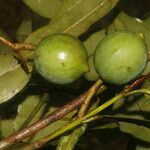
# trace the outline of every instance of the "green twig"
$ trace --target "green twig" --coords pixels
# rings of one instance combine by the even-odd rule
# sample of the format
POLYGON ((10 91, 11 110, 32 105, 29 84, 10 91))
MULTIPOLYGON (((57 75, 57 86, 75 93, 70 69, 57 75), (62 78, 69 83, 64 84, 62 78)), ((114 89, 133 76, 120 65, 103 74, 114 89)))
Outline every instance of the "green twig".
POLYGON ((140 89, 142 90, 137 90, 127 93, 122 92, 122 93, 109 100, 91 112, 82 118, 78 118, 64 127, 53 133, 33 143, 24 147, 24 148, 22 149, 27 150, 35 148, 39 148, 41 147, 48 142, 53 139, 67 131, 68 131, 81 124, 84 123, 85 120, 89 119, 94 116, 98 114, 102 111, 110 106, 116 102, 120 99, 131 95, 141 93, 150 95, 150 90, 146 89, 140 89))
MULTIPOLYGON (((5 138, 0 141, 0 149, 3 149, 8 147, 11 146, 11 145, 21 141, 26 138, 34 134, 47 126, 56 121, 64 117, 64 116, 78 108, 84 101, 87 96, 89 92, 89 90, 88 90, 81 95, 58 109, 50 114, 42 118, 38 121, 31 125, 13 134, 8 137, 5 138)), ((101 83, 99 79, 91 88, 94 88, 96 92, 99 87, 101 83)))
MULTIPOLYGON (((86 98, 83 104, 82 104, 80 109, 78 115, 80 118, 84 116, 85 115, 87 111, 91 100, 94 95, 97 91, 97 89, 96 91, 94 87, 90 89, 89 92, 89 93, 86 98)), ((97 86, 101 86, 103 82, 100 80, 98 80, 100 81, 96 83, 97 86)))

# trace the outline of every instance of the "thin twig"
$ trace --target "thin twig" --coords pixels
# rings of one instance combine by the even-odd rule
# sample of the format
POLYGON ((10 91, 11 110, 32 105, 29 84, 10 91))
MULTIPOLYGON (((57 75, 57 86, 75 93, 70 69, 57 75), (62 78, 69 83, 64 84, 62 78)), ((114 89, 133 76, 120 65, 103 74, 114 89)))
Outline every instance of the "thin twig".
POLYGON ((100 112, 114 103, 120 99, 124 97, 130 96, 130 95, 138 93, 145 93, 150 94, 150 91, 144 90, 146 89, 140 90, 130 91, 132 90, 142 83, 141 81, 143 81, 148 78, 149 78, 149 75, 148 74, 138 82, 141 77, 134 82, 129 85, 128 88, 124 88, 126 89, 122 91, 122 93, 109 100, 91 112, 85 116, 81 118, 78 118, 71 123, 67 125, 66 126, 61 128, 57 131, 49 135, 48 135, 41 139, 33 143, 28 145, 21 149, 25 150, 29 150, 37 148, 40 148, 45 144, 51 140, 65 132, 70 130, 79 125, 82 123, 84 123, 84 121, 89 119, 96 115, 100 112), (136 83, 138 84, 133 84, 136 83))
POLYGON ((7 46, 11 48, 16 55, 16 56, 19 60, 22 66, 26 73, 29 73, 29 71, 26 61, 20 52, 20 50, 32 50, 36 48, 36 45, 32 44, 22 43, 13 43, 10 41, 0 36, 0 42, 1 42, 7 46))
POLYGON ((12 42, 8 40, 3 37, 0 36, 0 42, 1 42, 7 46, 11 48, 15 51, 24 50, 32 50, 36 48, 36 45, 32 44, 24 43, 12 43, 12 42))
POLYGON ((124 92, 129 92, 130 91, 142 83, 145 79, 150 78, 150 73, 146 74, 148 75, 144 75, 140 77, 140 78, 135 81, 130 85, 125 88, 124 92))
POLYGON ((69 131, 74 128, 81 124, 83 124, 85 120, 87 120, 98 114, 102 111, 110 106, 119 100, 130 95, 140 93, 146 94, 150 94, 150 91, 144 90, 137 90, 127 93, 125 93, 123 92, 116 96, 112 98, 97 108, 95 109, 91 112, 85 116, 81 118, 77 118, 77 119, 68 124, 51 134, 46 136, 45 137, 30 144, 23 147, 22 150, 30 150, 40 148, 45 144, 62 134, 66 132, 67 131, 69 131))
POLYGON ((56 121, 60 119, 69 113, 76 109, 83 103, 85 99, 88 95, 89 92, 91 88, 94 88, 96 91, 99 87, 101 83, 99 79, 89 90, 84 93, 74 100, 63 106, 47 116, 44 117, 35 123, 29 126, 24 129, 23 129, 8 137, 0 141, 0 149, 3 149, 8 147, 15 143, 19 142, 28 137, 34 134, 47 126, 56 121), (100 82, 99 84, 97 83, 100 82))
MULTIPOLYGON (((83 117, 86 113, 87 111, 91 100, 97 90, 96 91, 94 86, 93 89, 92 87, 89 91, 89 93, 85 100, 81 106, 81 107, 78 114, 79 117, 83 117)), ((100 86, 101 86, 103 82, 102 82, 100 79, 98 83, 97 81, 95 85, 100 86)))

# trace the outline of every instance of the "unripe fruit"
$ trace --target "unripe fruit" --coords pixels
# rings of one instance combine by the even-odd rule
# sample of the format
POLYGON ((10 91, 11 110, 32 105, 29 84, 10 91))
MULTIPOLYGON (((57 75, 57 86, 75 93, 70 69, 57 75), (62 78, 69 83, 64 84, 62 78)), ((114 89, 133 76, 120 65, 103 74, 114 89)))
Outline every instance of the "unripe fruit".
POLYGON ((54 83, 61 84, 65 84, 70 83, 78 78, 84 73, 88 71, 88 67, 87 56, 86 50, 82 43, 76 38, 70 35, 61 33, 57 33, 49 36, 42 40, 37 47, 35 51, 35 58, 34 60, 35 66, 38 72, 45 78, 49 81, 54 83))
POLYGON ((117 31, 107 36, 98 44, 94 57, 94 62, 96 70, 100 77, 105 81, 111 84, 119 84, 117 85, 125 84, 134 79, 141 74, 145 67, 147 63, 147 50, 144 42, 138 35, 131 32, 125 31, 117 31))

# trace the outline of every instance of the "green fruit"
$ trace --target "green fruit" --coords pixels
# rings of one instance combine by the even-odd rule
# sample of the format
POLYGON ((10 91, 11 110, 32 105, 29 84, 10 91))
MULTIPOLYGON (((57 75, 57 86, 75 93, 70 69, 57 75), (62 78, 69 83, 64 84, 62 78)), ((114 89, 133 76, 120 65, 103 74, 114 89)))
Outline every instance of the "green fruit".
POLYGON ((107 36, 98 44, 94 57, 94 62, 96 70, 100 77, 105 81, 111 84, 119 84, 117 85, 125 84, 134 79, 141 74, 145 67, 147 63, 147 50, 144 42, 138 35, 131 32, 125 31, 117 31, 107 36))
POLYGON ((49 36, 42 40, 37 47, 35 51, 35 58, 34 60, 35 66, 38 72, 45 78, 49 81, 54 83, 61 84, 71 83, 72 82, 78 78, 84 73, 88 71, 88 67, 87 56, 86 50, 82 43, 76 38, 70 35, 61 33, 57 33, 49 36))

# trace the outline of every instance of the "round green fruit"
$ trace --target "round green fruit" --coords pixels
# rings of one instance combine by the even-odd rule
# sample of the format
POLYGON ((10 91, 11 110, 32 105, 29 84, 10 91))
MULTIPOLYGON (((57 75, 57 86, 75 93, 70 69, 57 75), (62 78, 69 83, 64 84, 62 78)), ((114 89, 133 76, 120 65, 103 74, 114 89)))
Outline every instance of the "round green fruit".
POLYGON ((88 71, 87 53, 85 48, 81 42, 76 38, 70 35, 62 33, 58 33, 49 36, 42 40, 38 45, 35 51, 35 56, 34 60, 35 66, 38 72, 46 79, 51 82, 59 84, 65 84, 70 83, 77 79, 78 78, 84 73, 88 71))
POLYGON ((144 41, 138 35, 131 32, 125 31, 117 31, 107 36, 98 44, 94 57, 94 61, 95 67, 97 72, 101 78, 103 80, 111 84, 121 85, 129 82, 139 76, 142 72, 146 66, 147 62, 147 52, 148 54, 144 41))

